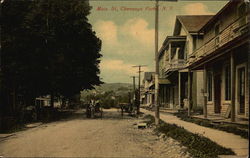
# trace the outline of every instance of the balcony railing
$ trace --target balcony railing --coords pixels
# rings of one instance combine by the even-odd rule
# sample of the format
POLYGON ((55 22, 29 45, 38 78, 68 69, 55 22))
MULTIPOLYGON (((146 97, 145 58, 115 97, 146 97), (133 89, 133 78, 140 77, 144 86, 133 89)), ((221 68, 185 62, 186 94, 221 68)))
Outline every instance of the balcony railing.
POLYGON ((184 59, 172 59, 170 63, 166 64, 165 70, 166 72, 171 71, 173 71, 187 67, 186 66, 186 60, 184 59))
POLYGON ((244 17, 239 18, 236 20, 223 30, 216 36, 210 40, 208 41, 189 56, 188 63, 189 64, 191 64, 199 60, 215 51, 217 49, 223 46, 227 43, 240 36, 244 34, 248 31, 248 26, 249 20, 246 18, 250 18, 248 16, 244 16, 244 17))

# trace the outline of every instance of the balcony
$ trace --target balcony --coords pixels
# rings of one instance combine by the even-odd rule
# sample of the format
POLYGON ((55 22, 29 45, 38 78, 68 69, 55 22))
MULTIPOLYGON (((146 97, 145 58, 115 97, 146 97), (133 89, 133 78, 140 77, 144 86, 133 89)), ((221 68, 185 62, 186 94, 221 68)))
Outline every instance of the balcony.
POLYGON ((186 60, 184 59, 172 59, 170 63, 166 64, 165 68, 165 72, 167 73, 171 71, 174 71, 185 68, 186 66, 186 60))
POLYGON ((239 18, 233 22, 227 27, 224 30, 220 31, 218 35, 214 37, 199 48, 193 53, 189 56, 188 63, 188 65, 192 65, 191 64, 196 62, 203 58, 212 53, 216 50, 222 47, 226 44, 243 35, 249 32, 249 28, 248 27, 249 21, 248 16, 244 16, 244 17, 239 18))

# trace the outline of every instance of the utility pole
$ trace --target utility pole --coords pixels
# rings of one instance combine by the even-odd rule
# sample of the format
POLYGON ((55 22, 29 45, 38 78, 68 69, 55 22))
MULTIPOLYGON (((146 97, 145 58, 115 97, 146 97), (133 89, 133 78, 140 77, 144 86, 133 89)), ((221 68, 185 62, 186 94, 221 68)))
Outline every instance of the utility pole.
POLYGON ((133 77, 133 90, 135 93, 135 79, 136 77, 135 76, 131 76, 132 79, 133 77))
POLYGON ((155 14, 155 124, 158 125, 159 125, 160 116, 159 109, 159 100, 158 96, 159 90, 159 84, 158 79, 159 75, 159 71, 158 54, 158 28, 159 12, 159 4, 158 0, 156 0, 156 4, 155 4, 156 9, 155 14))
MULTIPOLYGON (((156 1, 155 8, 156 8, 155 13, 155 124, 158 125, 159 123, 160 118, 159 107, 159 95, 158 97, 159 89, 159 71, 158 54, 158 29, 159 13, 159 0, 154 0, 156 1)), ((163 0, 166 1, 172 2, 176 2, 179 0, 163 0)))
POLYGON ((138 86, 138 90, 139 102, 137 104, 137 115, 141 114, 140 113, 140 82, 141 78, 140 77, 140 73, 144 71, 141 71, 141 67, 145 67, 147 65, 137 65, 132 67, 138 67, 139 69, 138 74, 139 72, 138 86))
MULTIPOLYGON (((135 76, 131 76, 132 79, 133 77, 133 106, 135 106, 135 102, 136 94, 135 81, 136 76, 135 78, 135 76)), ((131 109, 132 111, 132 106, 131 109)))

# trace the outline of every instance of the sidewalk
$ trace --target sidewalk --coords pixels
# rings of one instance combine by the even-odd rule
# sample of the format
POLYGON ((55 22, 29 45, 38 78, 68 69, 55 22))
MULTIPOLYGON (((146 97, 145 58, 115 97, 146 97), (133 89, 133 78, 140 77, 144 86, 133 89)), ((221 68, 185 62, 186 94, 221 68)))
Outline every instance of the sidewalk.
MULTIPOLYGON (((220 145, 227 148, 231 148, 236 154, 238 156, 247 156, 248 154, 248 147, 249 141, 246 139, 244 139, 239 136, 229 133, 222 131, 217 130, 201 126, 200 126, 196 124, 180 120, 180 119, 175 116, 171 115, 173 114, 160 113, 160 117, 164 122, 172 124, 177 124, 175 125, 181 126, 187 130, 193 133, 196 133, 204 136, 215 142, 220 145)), ((143 109, 140 111, 146 114, 149 114, 154 116, 155 112, 150 111, 143 109)))

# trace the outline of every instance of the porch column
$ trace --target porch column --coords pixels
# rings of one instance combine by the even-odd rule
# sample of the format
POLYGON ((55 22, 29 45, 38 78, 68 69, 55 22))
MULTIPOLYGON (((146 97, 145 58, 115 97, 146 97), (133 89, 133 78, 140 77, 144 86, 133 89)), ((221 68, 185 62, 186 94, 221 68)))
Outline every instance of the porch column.
POLYGON ((191 103, 190 105, 191 101, 191 73, 192 72, 188 71, 188 116, 192 115, 191 114, 191 103))
POLYGON ((181 84, 181 72, 177 73, 179 74, 178 77, 178 91, 179 99, 178 97, 179 101, 179 105, 181 108, 181 87, 182 89, 181 84))
POLYGON ((234 122, 235 122, 235 65, 234 61, 233 52, 231 52, 230 60, 231 70, 231 121, 234 122))
POLYGON ((207 118, 207 94, 208 96, 207 89, 207 74, 206 65, 204 65, 203 80, 203 85, 204 83, 203 87, 204 85, 203 91, 204 101, 204 105, 203 110, 204 118, 207 118))
POLYGON ((171 43, 169 43, 169 64, 171 64, 171 43))

